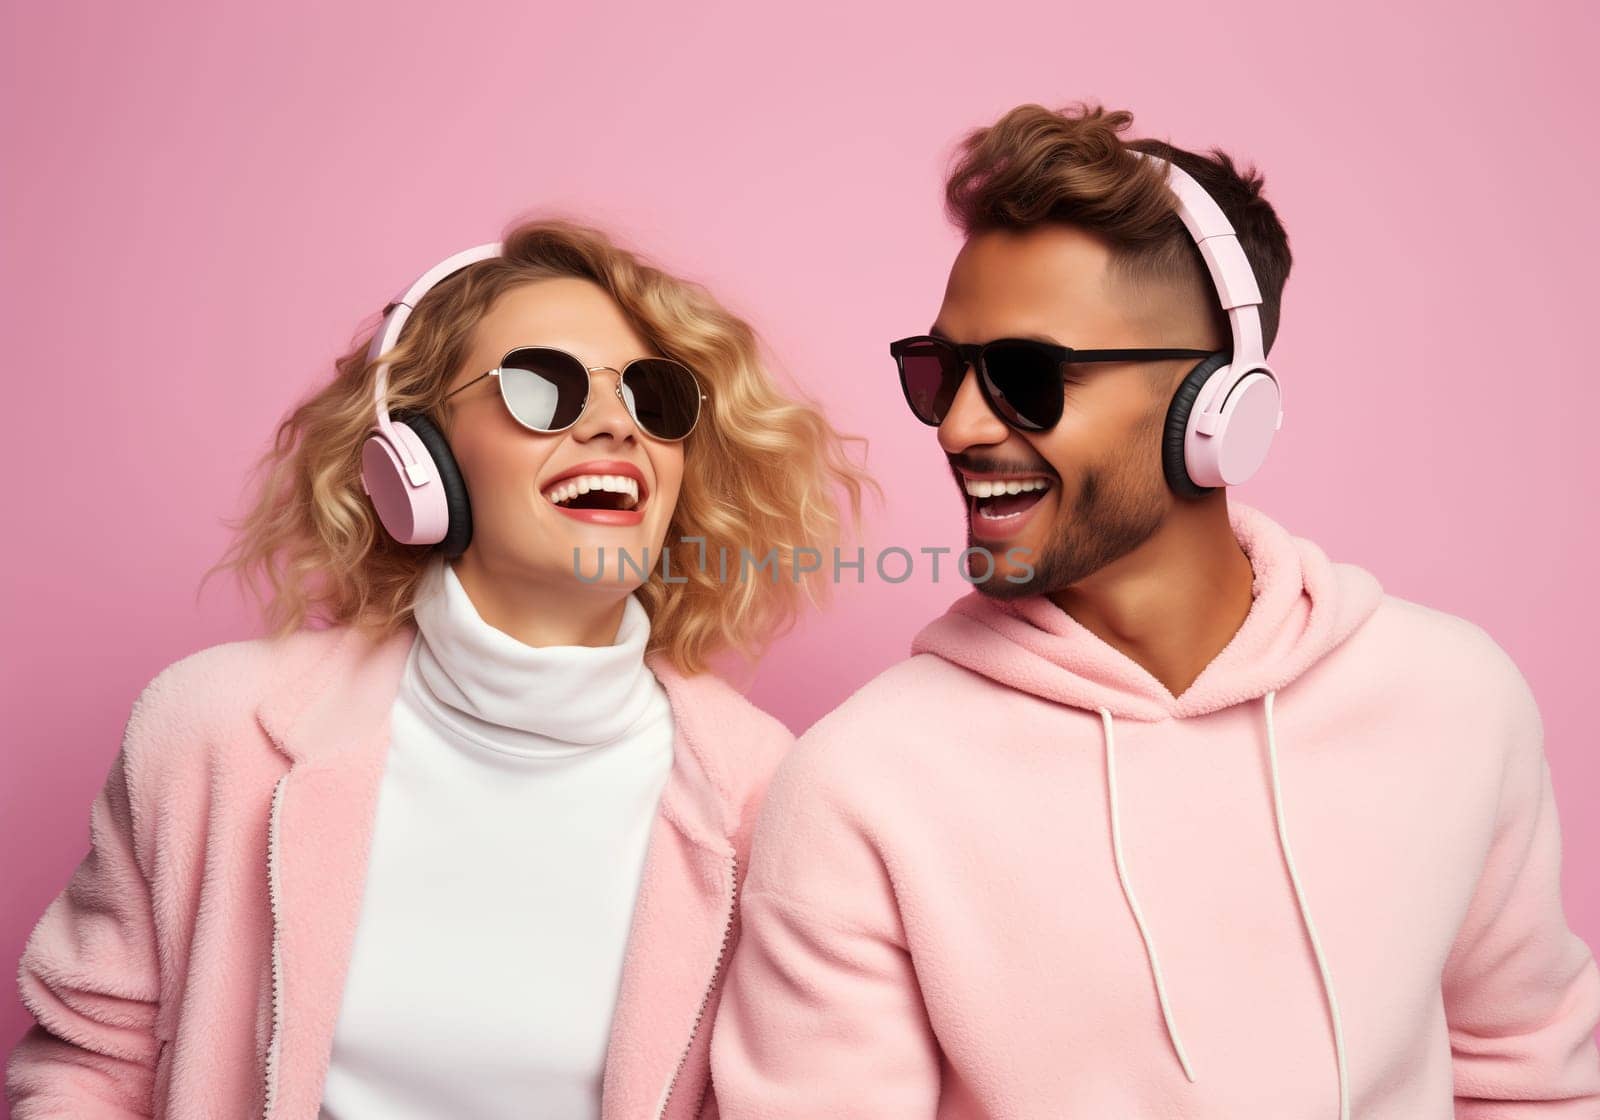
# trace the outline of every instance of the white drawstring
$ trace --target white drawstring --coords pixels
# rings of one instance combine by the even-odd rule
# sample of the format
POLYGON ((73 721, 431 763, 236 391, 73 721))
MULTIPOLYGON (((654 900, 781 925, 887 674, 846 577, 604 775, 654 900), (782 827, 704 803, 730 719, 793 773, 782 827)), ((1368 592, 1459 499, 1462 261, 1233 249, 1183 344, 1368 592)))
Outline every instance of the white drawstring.
MULTIPOLYGON (((1273 711, 1275 691, 1269 691, 1264 696, 1266 730, 1274 814, 1278 838, 1304 927, 1310 941, 1330 1013, 1336 1056, 1341 1120, 1349 1120, 1349 1085, 1341 1019, 1332 979, 1294 863, 1283 810, 1278 770, 1273 711)), ((1123 856, 1117 792, 1113 719, 1109 709, 1099 708, 1104 731, 1107 786, 1114 861, 1119 882, 1143 942, 1169 1040, 1189 1081, 1196 1079, 1172 1017, 1156 950, 1132 887, 1123 856)))
POLYGON ((1196 1080, 1172 1017, 1156 952, 1126 870, 1122 849, 1117 797, 1114 738, 1111 712, 1103 706, 1100 710, 1104 729, 1107 783, 1114 862, 1120 884, 1144 945, 1164 1022, 1170 1041, 1187 1078, 1192 1082, 1196 1080))
POLYGON ((1264 698, 1266 727, 1274 811, 1280 845, 1302 919, 1316 959, 1329 1008, 1336 1054, 1340 1107, 1340 1120, 1349 1120, 1349 1085, 1340 1013, 1330 972, 1323 954, 1311 914, 1302 889, 1292 855, 1282 804, 1278 772, 1273 713, 1274 691, 1268 691, 1264 698))

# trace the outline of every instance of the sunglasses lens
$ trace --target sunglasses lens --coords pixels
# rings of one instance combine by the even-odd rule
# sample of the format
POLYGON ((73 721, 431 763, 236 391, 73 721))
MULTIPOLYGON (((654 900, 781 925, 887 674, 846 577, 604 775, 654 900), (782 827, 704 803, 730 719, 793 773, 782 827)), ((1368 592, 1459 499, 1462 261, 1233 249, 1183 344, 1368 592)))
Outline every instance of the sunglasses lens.
POLYGON ((696 425, 700 409, 700 391, 698 383, 690 370, 679 362, 663 358, 645 358, 633 361, 626 367, 621 385, 626 406, 640 428, 657 439, 676 440, 686 437, 696 425))
POLYGON ((527 347, 513 351, 501 366, 500 381, 505 400, 514 417, 526 427, 539 431, 555 431, 571 425, 582 412, 589 387, 589 373, 576 358, 561 351, 542 347, 527 347))
POLYGON ((1018 427, 1030 430, 1048 430, 1060 420, 1063 400, 1062 372, 1058 353, 1047 347, 1020 340, 1001 340, 989 343, 984 352, 984 363, 987 385, 992 402, 1004 419, 1018 427))
POLYGON ((910 407, 919 420, 928 425, 939 425, 948 412, 965 372, 964 364, 955 350, 936 341, 917 341, 905 345, 898 354, 903 392, 910 407))

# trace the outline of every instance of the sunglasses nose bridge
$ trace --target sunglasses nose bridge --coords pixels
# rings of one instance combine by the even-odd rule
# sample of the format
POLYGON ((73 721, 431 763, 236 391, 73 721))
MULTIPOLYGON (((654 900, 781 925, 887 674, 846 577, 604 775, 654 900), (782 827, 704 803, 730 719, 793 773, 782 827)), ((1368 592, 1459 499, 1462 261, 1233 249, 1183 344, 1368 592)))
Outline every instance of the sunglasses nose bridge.
POLYGON ((611 392, 621 402, 631 421, 637 426, 637 420, 633 415, 633 411, 623 390, 624 372, 611 366, 599 365, 585 367, 588 373, 603 371, 608 371, 617 375, 613 383, 611 392))
MULTIPOLYGON (((692 371, 680 366, 693 387, 694 413, 682 435, 660 434, 638 414, 639 404, 635 395, 642 387, 627 382, 628 374, 641 359, 627 363, 622 369, 603 365, 583 367, 587 373, 609 371, 617 375, 611 392, 619 401, 633 428, 642 434, 658 440, 673 441, 684 439, 699 422, 702 402, 708 399, 692 371)), ((578 417, 568 427, 575 425, 588 413, 594 399, 590 394, 592 390, 585 388, 585 400, 578 417)))
POLYGON ((602 366, 585 367, 588 372, 608 371, 617 375, 613 384, 612 393, 619 401, 632 426, 642 434, 661 439, 650 431, 636 413, 635 405, 630 399, 629 394, 624 392, 625 370, 619 370, 614 367, 602 366))
POLYGON ((613 387, 614 394, 626 405, 626 399, 622 392, 622 371, 606 365, 586 366, 586 372, 591 373, 602 371, 608 371, 618 375, 613 387))
POLYGON ((1010 429, 993 406, 980 374, 975 370, 969 370, 970 363, 963 366, 958 384, 936 428, 938 442, 947 455, 958 455, 975 447, 996 445, 1006 439, 1010 429))
POLYGON ((952 350, 956 354, 957 370, 957 396, 965 386, 969 372, 974 380, 981 398, 987 403, 989 394, 986 382, 987 374, 983 361, 984 345, 975 343, 952 344, 952 350))

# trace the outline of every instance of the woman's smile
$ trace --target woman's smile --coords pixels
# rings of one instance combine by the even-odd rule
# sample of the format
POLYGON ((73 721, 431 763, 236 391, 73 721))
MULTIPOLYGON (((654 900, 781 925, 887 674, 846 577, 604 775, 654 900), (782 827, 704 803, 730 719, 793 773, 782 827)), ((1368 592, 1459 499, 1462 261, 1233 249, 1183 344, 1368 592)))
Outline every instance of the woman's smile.
POLYGON ((642 523, 644 507, 649 497, 649 488, 641 470, 622 460, 592 460, 572 467, 544 485, 542 492, 547 501, 566 516, 592 524, 620 526, 633 526, 642 523))

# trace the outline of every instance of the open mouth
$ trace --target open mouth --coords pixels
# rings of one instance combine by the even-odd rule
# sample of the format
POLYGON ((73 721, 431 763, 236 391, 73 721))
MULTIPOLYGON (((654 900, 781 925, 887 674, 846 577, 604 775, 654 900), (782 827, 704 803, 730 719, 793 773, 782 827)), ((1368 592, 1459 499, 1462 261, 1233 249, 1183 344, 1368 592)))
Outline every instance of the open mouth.
POLYGON ((973 503, 972 510, 974 517, 990 522, 1005 523, 1031 510, 1048 492, 1052 484, 1051 480, 1042 476, 1028 476, 1008 479, 981 479, 964 478, 963 483, 965 491, 973 503))
POLYGON ((543 491, 547 500, 564 509, 579 510, 634 511, 642 508, 639 483, 633 478, 616 475, 580 475, 564 479, 543 491))

